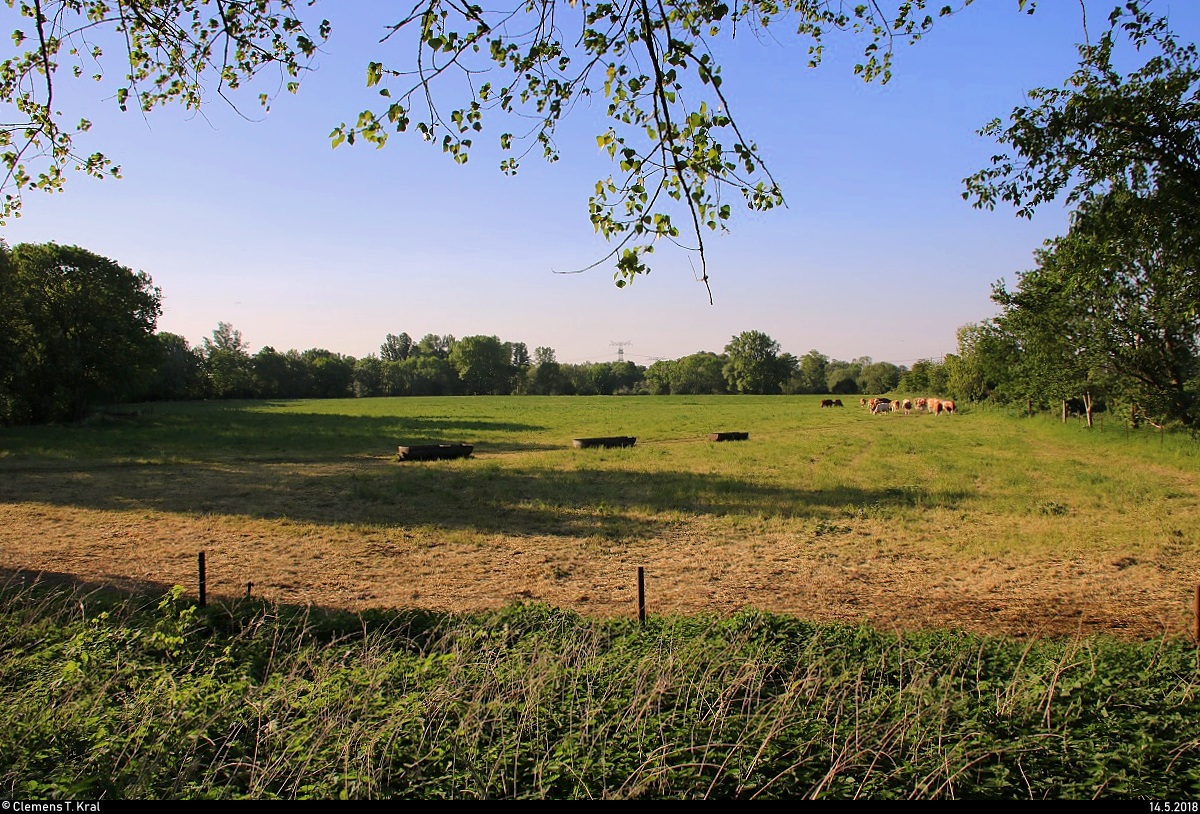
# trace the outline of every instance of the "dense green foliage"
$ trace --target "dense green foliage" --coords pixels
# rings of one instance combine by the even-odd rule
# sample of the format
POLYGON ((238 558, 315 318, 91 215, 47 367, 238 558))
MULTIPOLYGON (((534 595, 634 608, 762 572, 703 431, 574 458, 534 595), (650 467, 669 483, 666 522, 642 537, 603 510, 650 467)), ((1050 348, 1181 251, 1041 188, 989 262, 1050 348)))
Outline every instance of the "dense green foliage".
POLYGON ((76 798, 765 799, 1194 799, 1200 792, 1200 691, 1194 646, 1180 640, 1131 644, 1102 639, 1022 642, 945 632, 901 637, 857 626, 818 626, 785 617, 746 612, 724 619, 699 617, 600 622, 535 604, 465 618, 403 611, 350 615, 246 601, 199 608, 174 591, 156 600, 10 584, 0 589, 0 732, 0 790, 8 798, 76 798))
MULTIPOLYGON (((496 336, 427 335, 415 341, 405 333, 387 335, 377 354, 356 358, 320 348, 280 352, 269 345, 252 354, 239 329, 224 321, 195 348, 182 335, 152 332, 159 294, 145 274, 136 274, 103 260, 141 290, 126 303, 104 298, 104 286, 76 284, 74 299, 65 299, 62 286, 43 275, 18 275, 11 263, 0 268, 0 326, 11 340, 0 347, 0 397, 6 409, 0 417, 9 424, 80 420, 91 408, 120 402, 175 401, 199 399, 278 399, 453 395, 590 395, 771 393, 884 392, 899 383, 905 368, 864 358, 848 362, 829 359, 814 350, 801 360, 779 350, 779 344, 762 332, 748 331, 733 339, 722 355, 704 351, 678 360, 657 360, 648 368, 631 361, 559 363, 552 348, 538 347, 531 356, 525 343, 502 341, 496 336), (30 319, 30 303, 58 303, 61 325, 30 319), (127 328, 121 347, 99 334, 116 326, 127 328), (86 389, 76 393, 67 377, 84 369, 86 389), (808 375, 801 364, 820 359, 819 373, 808 375), (116 318, 132 308, 131 327, 116 318), (52 388, 56 392, 38 395, 35 385, 52 388)), ((64 263, 54 268, 82 279, 85 273, 64 263)), ((34 256, 24 247, 15 258, 34 256)), ((70 249, 81 256, 93 257, 83 250, 70 249)))
MULTIPOLYGON (((248 83, 264 69, 278 69, 277 86, 295 93, 300 75, 315 52, 317 38, 326 38, 329 24, 322 20, 306 32, 290 0, 226 4, 209 0, 144 0, 131 4, 91 0, 5 0, 9 9, 17 11, 10 34, 11 50, 0 55, 0 104, 7 113, 0 127, 0 158, 5 172, 0 183, 0 224, 20 213, 21 195, 27 188, 55 192, 63 188, 68 168, 98 177, 119 176, 120 168, 101 152, 88 153, 76 146, 75 138, 91 130, 91 121, 63 114, 64 82, 70 78, 103 84, 105 97, 123 111, 133 107, 143 114, 173 102, 195 111, 213 95, 222 97, 248 83), (105 52, 116 53, 114 67, 105 52)), ((270 98, 264 93, 259 99, 265 107, 270 98)))
POLYGON ((781 348, 777 342, 763 332, 757 331, 746 331, 732 338, 724 349, 727 360, 723 368, 723 372, 733 391, 745 394, 773 394, 781 392, 781 385, 790 376, 789 364, 780 357, 781 348))
POLYGON ((161 309, 161 295, 146 273, 136 272, 81 248, 54 244, 20 244, 11 249, 0 243, 0 424, 78 421, 97 403, 117 402, 141 396, 156 364, 154 332, 161 309))
POLYGON ((993 298, 1004 309, 1000 317, 970 330, 957 358, 974 396, 1044 405, 1078 398, 1089 415, 1094 401, 1109 401, 1157 423, 1200 424, 1200 291, 1195 287, 1200 260, 1200 55, 1194 43, 1178 40, 1165 17, 1152 14, 1150 4, 1129 2, 1113 11, 1099 40, 1079 46, 1080 65, 1061 88, 1031 90, 1028 105, 1013 110, 1007 128, 997 119, 982 131, 1004 145, 990 167, 968 178, 966 196, 987 209, 1006 201, 1027 217, 1040 205, 1063 196, 1075 209, 1068 234, 1047 242, 1036 258, 1038 267, 1021 275, 1015 290, 997 283, 993 298))
POLYGON ((721 354, 705 351, 674 360, 655 360, 648 368, 631 361, 559 363, 553 348, 539 347, 531 356, 525 343, 503 341, 497 336, 427 335, 416 341, 406 333, 388 334, 376 353, 358 359, 321 349, 281 353, 268 346, 251 356, 238 330, 222 322, 202 347, 190 348, 185 340, 170 334, 159 335, 163 350, 157 388, 147 394, 150 399, 229 398, 318 398, 453 395, 691 395, 741 393, 760 394, 883 393, 897 386, 908 369, 863 357, 849 362, 831 359, 813 350, 800 360, 781 350, 776 340, 757 330, 734 336, 721 354), (812 369, 813 360, 820 360, 816 373, 812 369))

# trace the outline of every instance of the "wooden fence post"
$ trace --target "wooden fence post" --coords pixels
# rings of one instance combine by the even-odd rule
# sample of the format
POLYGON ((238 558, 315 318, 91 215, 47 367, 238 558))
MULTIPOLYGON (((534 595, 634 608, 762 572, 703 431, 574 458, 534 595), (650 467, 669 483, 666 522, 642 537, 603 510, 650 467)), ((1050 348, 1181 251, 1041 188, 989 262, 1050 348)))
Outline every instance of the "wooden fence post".
POLYGON ((644 567, 639 566, 637 570, 638 588, 638 616, 640 625, 644 625, 646 617, 645 594, 644 567))
POLYGON ((206 569, 205 554, 202 550, 198 555, 198 579, 199 605, 202 607, 206 606, 206 569))
POLYGON ((1200 672, 1200 584, 1197 584, 1195 592, 1194 603, 1195 640, 1197 645, 1197 671, 1200 672))

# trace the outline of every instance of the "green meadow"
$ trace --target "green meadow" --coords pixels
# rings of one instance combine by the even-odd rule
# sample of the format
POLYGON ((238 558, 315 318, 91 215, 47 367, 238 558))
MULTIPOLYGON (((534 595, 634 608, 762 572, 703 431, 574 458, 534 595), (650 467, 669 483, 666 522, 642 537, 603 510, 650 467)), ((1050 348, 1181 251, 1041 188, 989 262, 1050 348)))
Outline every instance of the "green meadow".
POLYGON ((797 532, 873 521, 901 530, 953 529, 955 547, 977 551, 1111 548, 1129 555, 1190 535, 1200 519, 1200 447, 1191 436, 1130 429, 1118 418, 1102 414, 1095 429, 1047 416, 1026 417, 970 409, 956 416, 872 415, 850 399, 845 408, 821 408, 817 397, 466 397, 149 405, 136 418, 100 418, 90 425, 7 429, 0 437, 0 472, 8 472, 0 498, 102 508, 140 507, 250 518, 286 517, 316 524, 435 527, 456 538, 471 539, 482 533, 575 532, 588 525, 597 535, 648 535, 681 518, 700 518, 718 539, 781 524, 797 532), (472 459, 397 463, 398 445, 473 443, 472 459), (638 439, 632 448, 573 449, 573 438, 628 435, 638 439), (748 441, 713 443, 709 432, 749 432, 748 441))
POLYGON ((817 397, 496 397, 142 405, 84 425, 11 429, 0 434, 0 688, 0 790, 7 799, 1118 799, 1194 802, 1200 794, 1200 682, 1190 603, 1197 576, 1200 458, 1194 437, 1131 429, 1109 415, 1090 431, 1077 422, 966 409, 956 416, 870 415, 857 401, 822 409, 817 397), (202 608, 191 584, 148 590, 110 584, 80 563, 41 580, 31 562, 65 562, 76 546, 116 547, 132 560, 138 546, 112 534, 134 526, 147 540, 167 525, 261 535, 274 530, 333 549, 366 537, 446 556, 460 546, 465 568, 494 549, 572 551, 580 564, 607 556, 663 556, 699 534, 712 560, 731 560, 742 545, 747 562, 795 550, 797 567, 852 560, 860 585, 870 586, 878 560, 895 570, 917 562, 903 583, 876 586, 880 608, 940 596, 944 572, 990 580, 981 565, 1044 567, 1049 600, 1021 605, 1027 627, 1093 579, 1096 608, 1113 605, 1113 625, 1050 635, 991 634, 931 613, 925 625, 882 625, 744 604, 676 612, 597 614, 568 600, 579 572, 546 558, 564 592, 486 608, 449 610, 415 600, 352 608, 338 601, 216 595, 202 608), (474 443, 469 460, 398 462, 398 445, 474 443), (575 437, 636 436, 632 448, 575 450, 575 437), (1058 595, 1052 584, 1063 563, 1084 563, 1058 595), (713 443, 709 432, 748 431, 746 441, 713 443), (1164 585, 1177 590, 1162 609, 1153 602, 1164 585))

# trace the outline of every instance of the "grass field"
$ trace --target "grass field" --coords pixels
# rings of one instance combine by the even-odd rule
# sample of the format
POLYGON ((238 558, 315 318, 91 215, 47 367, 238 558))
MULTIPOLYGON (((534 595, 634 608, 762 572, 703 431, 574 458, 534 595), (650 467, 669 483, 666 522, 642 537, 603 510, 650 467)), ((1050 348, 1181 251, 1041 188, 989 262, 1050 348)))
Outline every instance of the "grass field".
POLYGON ((1089 432, 1077 423, 966 410, 955 416, 871 415, 851 399, 844 409, 819 407, 819 397, 485 397, 152 405, 135 418, 94 422, 87 426, 7 429, 0 432, 0 567, 11 582, 41 574, 159 592, 176 583, 196 593, 197 553, 206 552, 209 597, 255 596, 266 600, 349 609, 406 608, 459 612, 497 609, 513 603, 542 603, 599 618, 630 618, 637 614, 637 567, 645 567, 647 611, 653 615, 768 611, 816 622, 866 622, 885 630, 949 629, 1022 637, 1107 633, 1133 639, 1190 636, 1200 560, 1200 444, 1189 437, 1130 431, 1114 417, 1089 432), (399 444, 472 442, 472 459, 401 463, 399 444), (574 449, 572 438, 633 435, 637 444, 623 449, 574 449), (747 441, 712 443, 709 432, 749 431, 747 441))
POLYGON ((77 426, 4 430, 0 438, 0 749, 0 795, 12 800, 147 799, 1100 799, 1191 801, 1200 793, 1200 699, 1192 606, 1200 564, 1196 535, 1200 476, 1195 439, 982 412, 872 416, 856 405, 824 410, 816 398, 512 398, 158 405, 136 417, 77 426), (400 462, 397 446, 458 441, 476 444, 472 459, 400 462), (574 437, 635 435, 632 448, 573 449, 574 437), (196 605, 198 552, 206 553, 209 604, 196 605), (636 570, 645 568, 648 619, 637 622, 636 570), (749 432, 747 441, 710 443, 709 432, 749 432))

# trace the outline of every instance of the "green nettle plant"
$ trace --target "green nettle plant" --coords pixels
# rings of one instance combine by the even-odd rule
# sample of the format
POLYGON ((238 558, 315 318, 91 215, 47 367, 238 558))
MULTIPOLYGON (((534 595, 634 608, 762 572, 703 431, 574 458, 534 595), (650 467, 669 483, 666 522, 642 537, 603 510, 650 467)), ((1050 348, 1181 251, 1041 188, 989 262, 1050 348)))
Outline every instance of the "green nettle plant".
POLYGON ((702 617, 599 622, 541 605, 516 606, 470 617, 406 611, 348 614, 246 601, 197 608, 176 587, 158 600, 9 584, 0 589, 0 677, 7 701, 0 711, 0 786, 6 796, 29 799, 610 799, 1191 799, 1200 791, 1197 679, 1194 648, 1187 642, 1120 643, 1104 638, 1024 642, 943 632, 901 636, 849 625, 818 625, 749 610, 724 619, 702 617))

